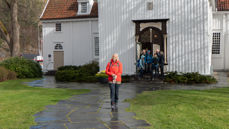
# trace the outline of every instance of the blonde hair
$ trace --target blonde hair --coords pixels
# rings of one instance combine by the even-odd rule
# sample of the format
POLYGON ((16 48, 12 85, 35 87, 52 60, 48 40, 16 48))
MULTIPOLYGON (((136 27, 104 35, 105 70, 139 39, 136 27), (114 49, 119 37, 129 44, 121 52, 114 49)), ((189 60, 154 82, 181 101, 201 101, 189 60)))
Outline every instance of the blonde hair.
POLYGON ((117 61, 119 61, 119 57, 118 53, 114 53, 112 56, 112 60, 115 55, 117 56, 117 61))

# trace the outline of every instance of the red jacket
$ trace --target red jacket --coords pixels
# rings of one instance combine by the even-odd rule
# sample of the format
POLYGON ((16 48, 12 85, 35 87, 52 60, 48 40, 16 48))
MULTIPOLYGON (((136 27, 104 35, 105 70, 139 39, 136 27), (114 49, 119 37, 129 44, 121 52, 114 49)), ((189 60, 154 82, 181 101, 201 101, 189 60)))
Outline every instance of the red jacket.
POLYGON ((121 76, 123 71, 122 67, 122 63, 119 61, 114 62, 112 59, 110 62, 108 62, 106 69, 106 73, 108 76, 108 78, 109 82, 113 81, 113 79, 112 74, 118 75, 117 76, 116 82, 121 82, 121 76))

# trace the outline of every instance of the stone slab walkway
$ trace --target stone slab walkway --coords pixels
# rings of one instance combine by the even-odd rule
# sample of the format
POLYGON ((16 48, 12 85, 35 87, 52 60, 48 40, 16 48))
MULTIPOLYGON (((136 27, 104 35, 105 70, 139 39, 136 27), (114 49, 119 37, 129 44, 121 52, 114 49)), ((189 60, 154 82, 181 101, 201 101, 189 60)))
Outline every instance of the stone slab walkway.
POLYGON ((54 78, 50 77, 45 77, 45 79, 36 81, 28 84, 34 86, 41 86, 47 88, 52 88, 56 87, 60 88, 83 89, 91 89, 90 93, 79 95, 77 95, 67 100, 60 101, 57 105, 53 105, 47 106, 45 110, 36 114, 35 117, 36 117, 35 121, 39 124, 30 128, 33 129, 91 129, 124 129, 135 128, 142 129, 148 125, 145 121, 139 120, 134 119, 135 114, 124 110, 131 105, 123 100, 132 98, 136 96, 137 92, 142 92, 135 87, 127 84, 123 84, 120 89, 120 101, 118 110, 114 111, 111 111, 110 104, 109 93, 109 89, 107 85, 97 84, 91 84, 69 83, 55 83, 54 78))
POLYGON ((35 81, 27 84, 34 87, 54 88, 59 88, 82 89, 89 89, 92 91, 90 93, 79 95, 73 96, 72 98, 58 102, 58 104, 54 105, 47 106, 44 111, 40 112, 35 115, 37 124, 36 126, 32 126, 31 129, 130 129, 143 129, 150 125, 142 120, 138 120, 134 119, 135 114, 124 110, 130 106, 130 104, 124 101, 127 99, 130 99, 134 97, 139 93, 143 91, 161 90, 168 89, 172 90, 183 89, 200 89, 198 90, 220 87, 229 87, 229 82, 228 77, 223 73, 218 73, 218 79, 220 80, 218 84, 210 85, 187 85, 189 86, 181 85, 171 85, 160 83, 140 82, 123 84, 120 88, 120 98, 119 107, 117 111, 111 111, 110 104, 109 93, 109 89, 108 85, 96 84, 74 83, 56 83, 53 77, 45 77, 44 79, 35 81))

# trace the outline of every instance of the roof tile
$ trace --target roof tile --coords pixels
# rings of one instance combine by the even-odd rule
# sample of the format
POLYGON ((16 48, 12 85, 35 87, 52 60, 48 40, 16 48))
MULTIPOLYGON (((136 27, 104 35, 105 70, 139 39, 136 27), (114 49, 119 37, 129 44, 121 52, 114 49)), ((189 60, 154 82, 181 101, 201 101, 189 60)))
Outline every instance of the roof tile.
POLYGON ((45 20, 60 19, 65 19, 82 18, 97 18, 98 16, 98 3, 96 2, 94 2, 91 12, 89 15, 77 15, 78 9, 78 4, 77 0, 49 0, 49 2, 43 15, 41 18, 41 20, 45 20))

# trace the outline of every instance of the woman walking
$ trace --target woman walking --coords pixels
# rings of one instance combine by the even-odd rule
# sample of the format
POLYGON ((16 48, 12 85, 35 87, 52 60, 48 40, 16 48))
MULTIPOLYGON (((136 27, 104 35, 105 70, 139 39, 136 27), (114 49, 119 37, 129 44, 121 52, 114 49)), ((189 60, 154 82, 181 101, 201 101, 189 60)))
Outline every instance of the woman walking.
POLYGON ((118 101, 119 97, 119 88, 121 84, 122 67, 122 63, 119 60, 118 54, 114 54, 112 57, 111 61, 109 62, 108 63, 106 69, 106 73, 108 76, 108 80, 109 82, 110 92, 111 106, 112 110, 117 108, 118 101))

